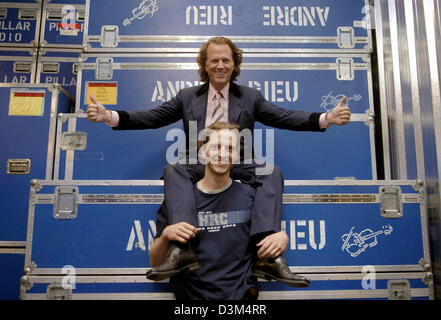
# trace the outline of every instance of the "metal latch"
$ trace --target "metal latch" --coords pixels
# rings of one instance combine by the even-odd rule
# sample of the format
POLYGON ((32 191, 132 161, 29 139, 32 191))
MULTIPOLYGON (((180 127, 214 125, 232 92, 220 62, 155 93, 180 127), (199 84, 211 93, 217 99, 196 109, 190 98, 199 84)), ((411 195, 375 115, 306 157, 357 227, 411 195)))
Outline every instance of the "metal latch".
POLYGON ((0 19, 6 19, 7 15, 7 8, 0 8, 0 19))
POLYGON ((337 79, 340 80, 354 80, 353 58, 338 58, 336 62, 337 64, 337 79))
POLYGON ((42 72, 45 73, 59 73, 60 65, 59 63, 53 62, 46 62, 42 63, 42 72))
POLYGON ((64 132, 61 137, 60 149, 67 151, 85 150, 87 145, 87 132, 64 132))
POLYGON ((7 166, 6 170, 7 174, 16 175, 30 174, 31 161, 30 159, 8 159, 7 162, 7 166))
POLYGON ((72 186, 59 186, 55 188, 55 199, 53 215, 54 218, 62 220, 75 219, 78 213, 78 187, 72 186))
POLYGON ((410 285, 409 281, 407 280, 390 280, 387 282, 388 292, 388 299, 391 300, 411 300, 410 285))
POLYGON ((96 67, 95 78, 98 80, 111 80, 113 77, 113 70, 112 66, 113 62, 113 59, 109 57, 110 58, 97 58, 96 61, 97 66, 96 67))
POLYGON ((355 43, 354 30, 352 27, 340 27, 337 29, 338 47, 341 48, 353 48, 355 47, 355 43))
POLYGON ((18 18, 24 20, 35 20, 37 16, 37 9, 31 8, 20 8, 19 11, 18 18))
POLYGON ((118 41, 119 29, 117 25, 103 25, 101 29, 101 47, 117 47, 118 45, 118 41))
POLYGON ((85 10, 80 9, 78 10, 77 11, 77 21, 84 22, 85 20, 85 10))
POLYGON ((30 73, 32 68, 32 64, 29 62, 14 62, 14 64, 13 69, 14 73, 30 73))
POLYGON ((62 20, 64 15, 62 9, 63 8, 48 8, 47 11, 47 19, 50 20, 62 20))
POLYGON ((383 218, 401 218, 403 215, 403 209, 401 193, 401 188, 397 186, 382 186, 379 188, 380 204, 380 213, 383 218))
POLYGON ((78 75, 78 70, 79 64, 77 63, 73 63, 72 68, 72 73, 76 75, 77 73, 78 75))
POLYGON ((72 287, 69 285, 62 285, 56 283, 48 285, 46 293, 47 294, 47 298, 51 300, 72 300, 72 287))

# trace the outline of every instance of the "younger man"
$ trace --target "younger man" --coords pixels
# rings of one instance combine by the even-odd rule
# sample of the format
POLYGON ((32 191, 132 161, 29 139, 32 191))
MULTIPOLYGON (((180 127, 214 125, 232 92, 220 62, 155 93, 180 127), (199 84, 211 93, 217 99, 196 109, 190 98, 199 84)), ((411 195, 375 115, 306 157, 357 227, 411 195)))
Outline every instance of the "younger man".
MULTIPOLYGON (((180 243, 183 248, 189 245, 193 251, 185 249, 186 258, 181 271, 170 278, 170 285, 177 299, 226 299, 230 300, 257 299, 258 295, 257 279, 253 274, 253 268, 256 258, 256 249, 250 238, 251 209, 254 203, 255 191, 251 186, 233 181, 230 177, 230 169, 240 153, 238 125, 225 122, 217 122, 208 127, 207 141, 201 143, 199 154, 203 156, 206 164, 204 177, 194 185, 193 191, 195 195, 198 223, 197 227, 185 222, 168 225, 166 213, 168 203, 164 202, 157 216, 157 236, 149 253, 152 269, 147 274, 148 279, 157 280, 167 278, 170 268, 165 267, 161 269, 164 261, 174 261, 174 257, 179 257, 179 261, 183 260, 180 247, 170 246, 171 241, 180 243)), ((282 231, 268 236, 258 244, 257 256, 262 259, 280 259, 288 244, 288 236, 282 231)), ((298 287, 310 285, 308 279, 292 274, 298 287)))

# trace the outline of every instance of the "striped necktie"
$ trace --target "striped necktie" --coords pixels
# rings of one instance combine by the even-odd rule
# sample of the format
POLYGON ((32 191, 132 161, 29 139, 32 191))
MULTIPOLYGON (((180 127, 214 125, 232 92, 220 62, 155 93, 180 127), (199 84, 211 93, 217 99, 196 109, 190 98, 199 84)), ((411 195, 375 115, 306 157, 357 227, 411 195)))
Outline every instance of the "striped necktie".
POLYGON ((221 103, 221 100, 223 97, 222 93, 219 90, 215 96, 215 102, 216 106, 213 111, 211 118, 213 123, 220 121, 225 121, 224 116, 224 110, 221 103))

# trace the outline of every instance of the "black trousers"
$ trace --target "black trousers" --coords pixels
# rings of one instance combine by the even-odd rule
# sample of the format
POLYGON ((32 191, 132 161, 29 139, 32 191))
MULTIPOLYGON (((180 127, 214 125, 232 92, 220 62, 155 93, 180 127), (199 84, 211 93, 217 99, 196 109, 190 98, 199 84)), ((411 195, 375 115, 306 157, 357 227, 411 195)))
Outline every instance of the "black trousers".
MULTIPOLYGON (((251 229, 250 236, 265 232, 279 232, 281 228, 282 208, 282 196, 284 181, 282 173, 279 167, 275 166, 270 174, 264 175, 256 175, 256 168, 264 165, 254 164, 239 164, 233 165, 229 176, 234 180, 239 180, 244 183, 250 184, 256 191, 254 204, 251 215, 251 229)), ((193 192, 193 184, 200 180, 204 176, 205 166, 201 164, 168 164, 164 170, 164 193, 168 223, 173 224, 180 222, 186 222, 195 226, 198 226, 194 193, 193 192)))

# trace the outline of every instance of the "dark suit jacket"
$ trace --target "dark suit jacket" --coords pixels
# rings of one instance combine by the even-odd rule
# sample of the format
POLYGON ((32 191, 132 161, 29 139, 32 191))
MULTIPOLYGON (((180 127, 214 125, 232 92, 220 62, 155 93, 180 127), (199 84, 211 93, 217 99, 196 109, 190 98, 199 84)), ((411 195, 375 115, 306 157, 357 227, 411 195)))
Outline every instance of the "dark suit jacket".
MULTIPOLYGON (((299 131, 326 131, 319 128, 319 118, 321 113, 299 111, 284 109, 276 106, 265 99, 258 90, 236 84, 231 81, 229 92, 229 121, 236 123, 240 126, 240 130, 247 128, 253 131, 255 120, 267 126, 283 129, 299 131)), ((174 98, 153 109, 133 111, 117 111, 119 115, 120 119, 119 125, 113 129, 120 130, 153 129, 169 125, 182 119, 185 133, 188 140, 189 132, 189 121, 197 121, 197 133, 203 130, 205 125, 207 100, 209 84, 205 84, 180 90, 174 98)))

